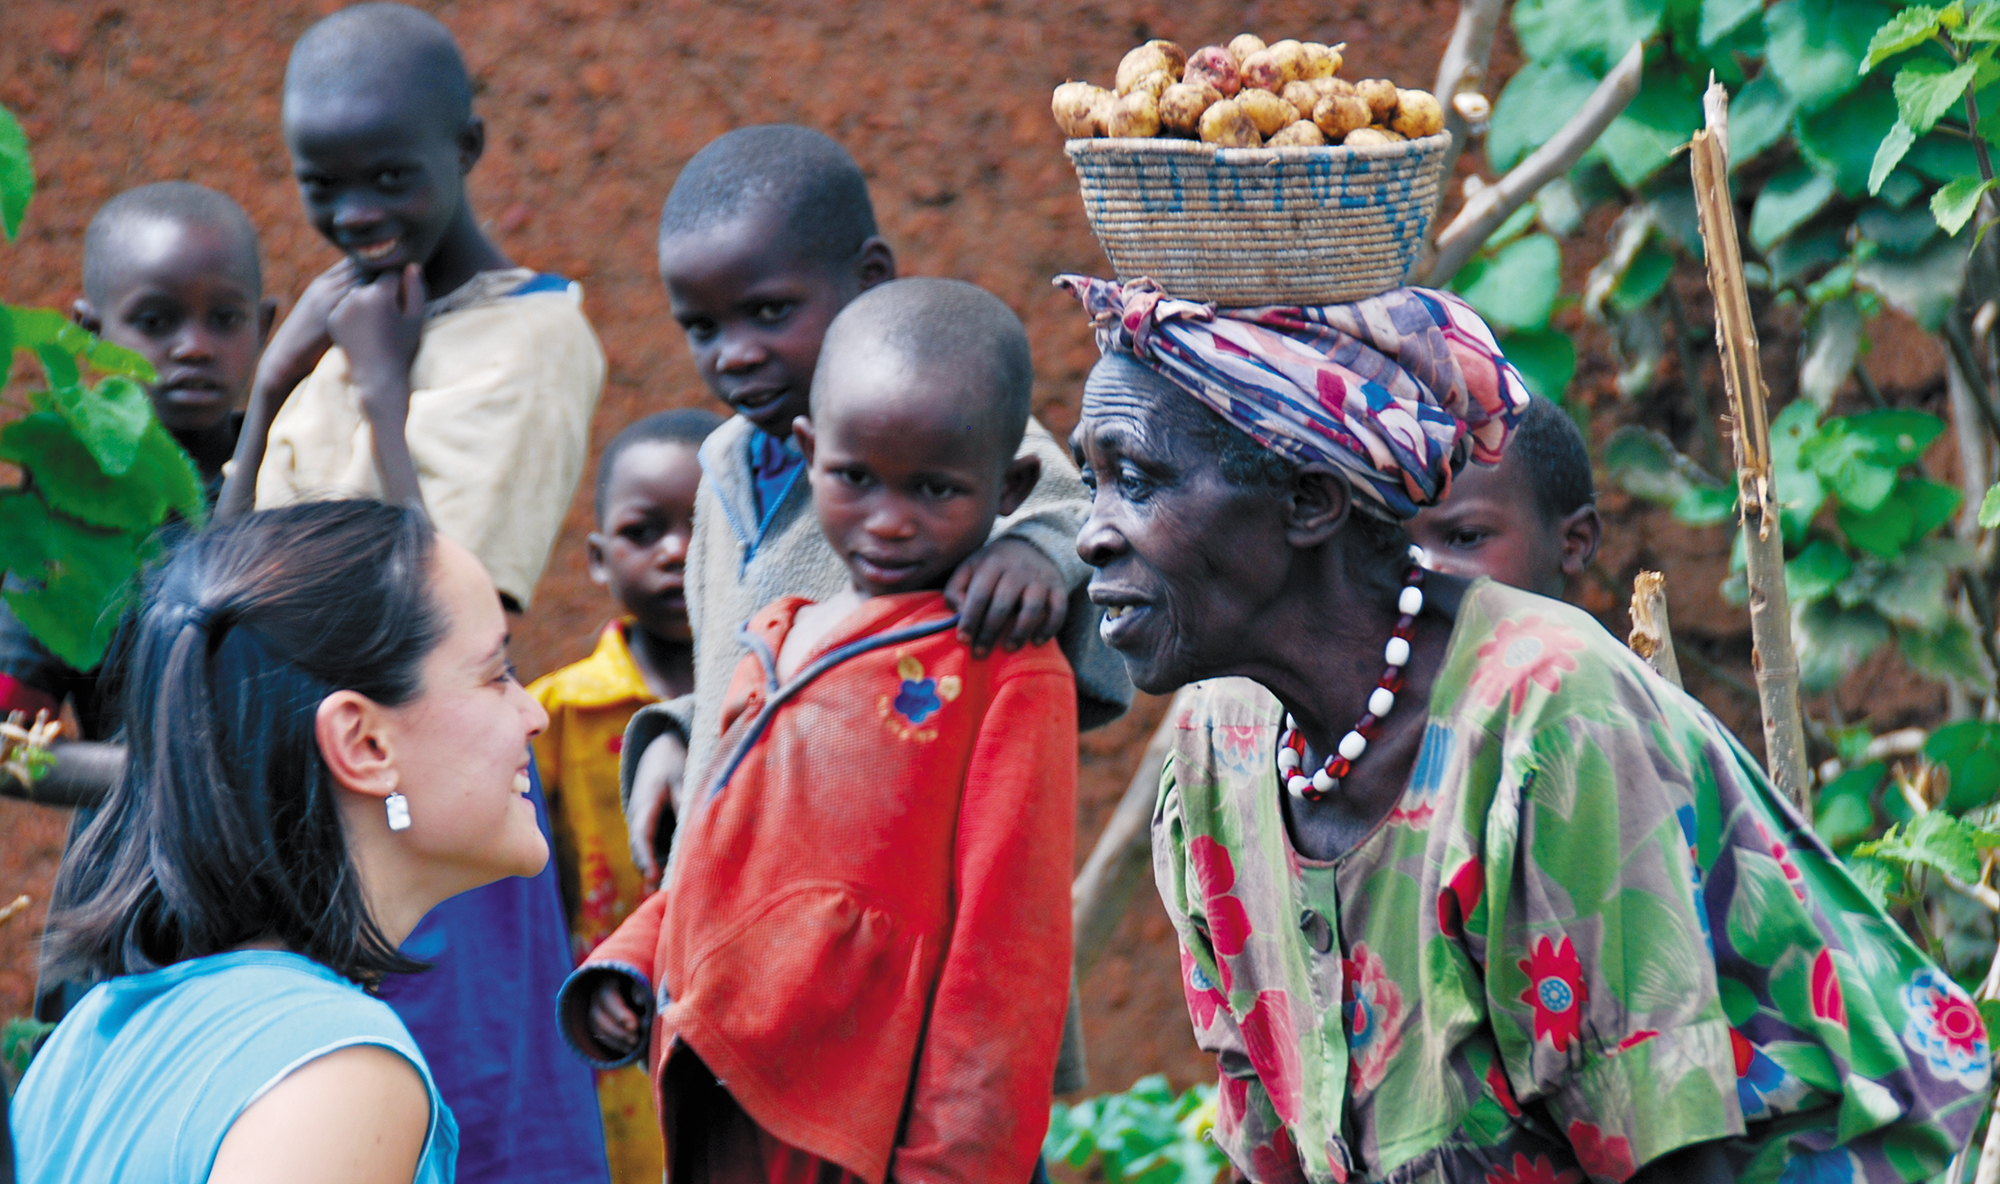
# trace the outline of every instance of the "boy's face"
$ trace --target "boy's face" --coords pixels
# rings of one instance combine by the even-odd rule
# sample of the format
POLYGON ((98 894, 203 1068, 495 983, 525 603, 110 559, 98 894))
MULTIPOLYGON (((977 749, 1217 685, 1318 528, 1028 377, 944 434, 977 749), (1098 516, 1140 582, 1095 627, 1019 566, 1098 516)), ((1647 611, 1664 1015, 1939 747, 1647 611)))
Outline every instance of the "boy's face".
POLYGON ((123 228, 104 249, 117 253, 100 307, 87 299, 76 303, 76 320, 85 328, 148 359, 158 374, 149 392, 158 418, 170 432, 187 435, 219 426, 244 399, 276 307, 260 300, 251 246, 235 241, 227 229, 162 219, 145 219, 123 228))
POLYGON ((446 129, 443 118, 419 99, 387 93, 286 96, 285 136, 307 216, 316 230, 352 260, 364 277, 430 261, 463 206, 465 177, 483 149, 483 128, 476 116, 461 129, 446 129))
POLYGON ((608 589, 644 632, 663 641, 691 642, 683 573, 691 538, 696 493, 701 475, 694 445, 670 441, 647 441, 631 445, 617 457, 606 490, 604 519, 587 540, 589 568, 592 580, 608 589))
POLYGON ((1545 519, 1535 492, 1515 456, 1509 453, 1499 466, 1490 469, 1469 464, 1454 478, 1449 497, 1442 503, 1424 510, 1406 525, 1413 541, 1424 549, 1432 569, 1469 578, 1484 575, 1514 587, 1552 597, 1562 597, 1568 579, 1581 575, 1595 556, 1601 537, 1601 521, 1594 506, 1586 506, 1560 520, 1545 519))
POLYGON ((959 563, 986 542, 996 516, 1014 511, 1032 488, 1040 470, 1033 457, 997 462, 991 417, 961 411, 960 376, 917 373, 888 351, 844 350, 833 371, 822 378, 820 413, 814 420, 799 419, 794 425, 807 458, 815 508, 825 537, 850 570, 855 589, 873 595, 942 588, 959 563))
POLYGON ((793 421, 809 412, 811 386, 825 332, 837 313, 863 289, 894 275, 893 259, 874 239, 855 267, 832 266, 803 257, 788 245, 777 211, 756 210, 716 227, 666 237, 659 242, 659 264, 675 320, 683 327, 698 370, 712 392, 761 430, 781 440, 791 434, 793 421))

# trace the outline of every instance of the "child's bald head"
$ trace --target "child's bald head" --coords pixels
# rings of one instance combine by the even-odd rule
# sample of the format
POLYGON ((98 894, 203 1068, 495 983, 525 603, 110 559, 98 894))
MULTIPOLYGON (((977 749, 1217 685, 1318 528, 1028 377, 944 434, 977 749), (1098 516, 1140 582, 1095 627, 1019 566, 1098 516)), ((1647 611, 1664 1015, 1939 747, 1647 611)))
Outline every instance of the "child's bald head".
POLYGON ((471 118, 472 87, 463 58, 449 31, 433 17, 414 8, 394 3, 364 3, 338 11, 309 28, 294 45, 284 82, 284 118, 288 124, 311 108, 391 101, 404 116, 424 118, 449 136, 471 118))
POLYGON ((659 232, 661 241, 751 217, 762 218, 781 240, 773 244, 812 262, 831 268, 849 264, 878 230, 864 175, 846 148, 822 133, 794 125, 773 124, 740 128, 717 138, 691 158, 678 177, 663 207, 659 232))
POLYGON ((1433 569, 1468 576, 1486 575, 1503 583, 1553 597, 1563 596, 1569 580, 1581 575, 1595 558, 1602 537, 1588 450, 1579 430, 1558 405, 1538 397, 1531 401, 1497 467, 1467 466, 1455 477, 1447 500, 1421 513, 1407 525, 1412 539, 1423 548, 1433 569))
POLYGON ((246 291, 253 305, 261 296, 261 272, 256 231, 242 208, 234 200, 212 189, 186 182, 166 182, 139 187, 118 195, 101 207, 85 230, 83 280, 85 299, 101 311, 109 307, 121 287, 129 283, 135 271, 151 265, 168 245, 166 239, 198 234, 210 240, 212 264, 246 291))

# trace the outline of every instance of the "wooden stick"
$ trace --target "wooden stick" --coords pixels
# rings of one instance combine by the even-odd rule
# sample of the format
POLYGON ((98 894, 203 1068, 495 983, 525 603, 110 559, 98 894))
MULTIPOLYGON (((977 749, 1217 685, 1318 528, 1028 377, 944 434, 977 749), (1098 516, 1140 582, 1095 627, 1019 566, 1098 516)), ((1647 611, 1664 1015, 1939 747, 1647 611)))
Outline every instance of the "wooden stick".
POLYGON ((1484 93, 1493 42, 1506 0, 1462 0, 1452 35, 1440 62, 1433 92, 1444 110, 1445 129, 1452 137, 1445 154, 1437 201, 1428 232, 1433 241, 1439 232, 1440 221, 1457 157, 1470 141, 1471 126, 1457 108, 1456 97, 1463 91, 1484 93))
MULTIPOLYGON (((1566 173, 1625 108, 1638 91, 1644 58, 1644 44, 1636 42, 1587 99, 1582 109, 1551 138, 1506 175, 1468 200, 1457 216, 1438 236, 1436 257, 1423 275, 1423 284, 1441 288, 1507 219, 1549 182, 1566 173)), ((1439 101, 1449 107, 1449 99, 1440 94, 1439 101)))
POLYGON ((1773 499, 1767 397, 1759 366, 1758 343, 1744 280, 1733 205, 1728 185, 1727 91, 1711 78, 1704 100, 1706 130, 1693 133, 1691 156, 1697 207, 1715 313, 1722 374, 1731 409, 1742 524, 1746 539, 1754 664, 1766 739, 1767 765, 1773 784, 1808 818, 1812 817, 1804 732, 1798 697, 1798 664, 1791 635, 1779 510, 1773 499))
POLYGON ((1683 683, 1670 629, 1663 573, 1642 569, 1635 578, 1630 610, 1632 626, 1628 642, 1630 647, 1677 687, 1682 687, 1683 683))
POLYGON ((1142 756, 1124 794, 1073 885, 1074 964, 1079 980, 1088 974, 1118 926, 1151 865, 1150 824, 1158 796, 1161 773, 1172 744, 1176 723, 1189 708, 1188 691, 1177 693, 1142 756))

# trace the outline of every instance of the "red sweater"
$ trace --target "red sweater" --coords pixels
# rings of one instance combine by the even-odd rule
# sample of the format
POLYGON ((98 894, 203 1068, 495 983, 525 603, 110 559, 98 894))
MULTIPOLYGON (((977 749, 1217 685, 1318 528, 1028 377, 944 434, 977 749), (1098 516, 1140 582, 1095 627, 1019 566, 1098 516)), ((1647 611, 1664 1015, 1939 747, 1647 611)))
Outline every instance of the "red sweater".
MULTIPOLYGON (((718 761, 679 826, 669 880, 589 960, 649 968, 664 1009, 653 1025, 649 1059, 657 1089, 675 1040, 685 1041, 764 1131, 869 1180, 1021 1182, 1030 1176, 1044 1133, 1068 987, 1077 733, 1073 673, 1052 644, 975 659, 951 629, 925 629, 951 613, 938 592, 873 598, 831 630, 789 685, 778 687, 770 669, 803 598, 785 598, 758 612, 745 629, 766 648, 740 663, 729 691, 718 761)), ((660 1096, 663 1125, 673 1131, 672 1097, 660 1096)))

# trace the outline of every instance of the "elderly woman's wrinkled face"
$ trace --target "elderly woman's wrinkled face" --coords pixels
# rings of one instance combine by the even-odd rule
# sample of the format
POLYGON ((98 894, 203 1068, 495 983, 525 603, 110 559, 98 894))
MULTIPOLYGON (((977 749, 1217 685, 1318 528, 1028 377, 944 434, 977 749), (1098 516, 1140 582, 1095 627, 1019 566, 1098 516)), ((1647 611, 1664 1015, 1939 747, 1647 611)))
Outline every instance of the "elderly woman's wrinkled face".
POLYGON ((1204 445, 1201 417, 1212 414, 1183 392, 1124 356, 1101 359, 1086 383, 1082 416, 1070 442, 1093 500, 1091 514, 1079 533, 1077 553, 1097 570, 1090 584, 1090 599, 1104 607, 1102 638, 1125 658, 1135 686, 1150 693, 1166 693, 1190 681, 1243 671, 1259 663, 1254 631, 1260 612, 1280 590, 1293 557, 1285 536, 1281 499, 1229 483, 1204 445))

